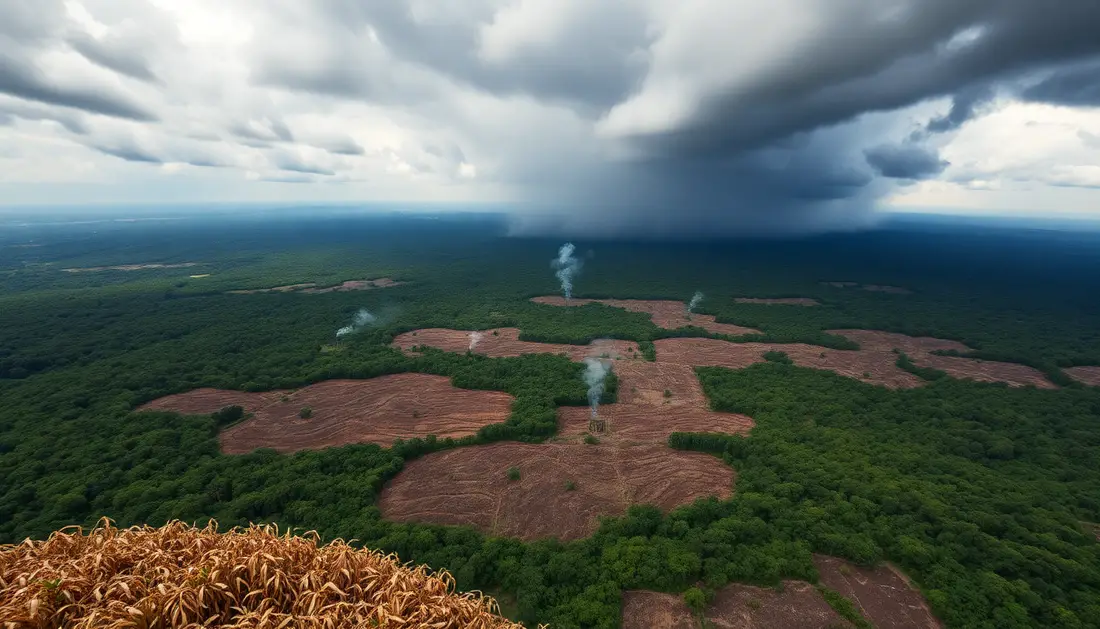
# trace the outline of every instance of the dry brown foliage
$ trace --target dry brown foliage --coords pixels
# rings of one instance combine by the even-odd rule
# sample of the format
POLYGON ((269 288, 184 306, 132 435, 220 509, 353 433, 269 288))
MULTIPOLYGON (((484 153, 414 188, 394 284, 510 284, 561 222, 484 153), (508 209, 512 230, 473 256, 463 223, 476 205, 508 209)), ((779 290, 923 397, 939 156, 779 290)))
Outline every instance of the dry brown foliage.
POLYGON ((339 539, 322 547, 313 533, 306 536, 280 535, 276 527, 258 526, 218 533, 216 522, 201 529, 176 521, 159 528, 141 527, 118 529, 105 519, 86 535, 78 526, 55 532, 47 540, 0 546, 0 626, 6 628, 149 628, 218 627, 241 628, 343 628, 347 627, 520 628, 498 615, 495 601, 478 593, 456 594, 452 577, 445 572, 431 573, 426 568, 402 566, 394 556, 356 549, 339 539))

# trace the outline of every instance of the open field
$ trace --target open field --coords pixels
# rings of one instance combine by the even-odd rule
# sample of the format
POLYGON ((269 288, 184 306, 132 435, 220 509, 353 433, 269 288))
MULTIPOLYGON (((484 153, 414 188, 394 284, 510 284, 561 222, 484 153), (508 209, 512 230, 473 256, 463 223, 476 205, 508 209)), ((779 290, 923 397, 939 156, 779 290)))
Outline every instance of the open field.
MULTIPOLYGON (((813 585, 802 581, 785 580, 781 590, 738 584, 731 584, 719 590, 703 613, 709 626, 719 628, 758 629, 843 629, 853 626, 833 610, 813 585)), ((623 594, 622 629, 698 629, 700 625, 680 596, 650 591, 628 591, 623 594)))
POLYGON ((478 332, 476 344, 472 341, 474 332, 439 328, 430 328, 403 333, 394 338, 393 345, 407 351, 419 345, 429 346, 446 351, 460 353, 472 349, 477 353, 496 358, 519 356, 523 354, 542 353, 563 354, 576 361, 589 357, 606 355, 611 358, 632 356, 637 353, 637 343, 610 339, 600 339, 588 345, 575 345, 529 342, 519 340, 520 329, 512 328, 497 328, 478 332))
POLYGON ((467 447, 430 454, 407 463, 404 469, 383 489, 378 503, 384 517, 392 520, 471 526, 491 535, 516 537, 527 540, 548 537, 569 540, 586 537, 596 530, 599 516, 622 516, 631 504, 652 504, 666 511, 712 494, 724 500, 732 494, 735 472, 719 459, 708 454, 679 451, 657 444, 628 446, 573 443, 528 444, 503 442, 481 446, 467 447), (520 479, 510 480, 509 469, 519 469, 520 479))
POLYGON ((355 443, 391 444, 395 438, 423 437, 431 434, 440 437, 460 437, 476 433, 483 426, 504 421, 508 416, 512 397, 504 393, 489 391, 469 391, 453 387, 446 377, 421 374, 397 374, 366 380, 332 380, 308 386, 292 392, 251 393, 203 389, 159 399, 144 406, 139 410, 167 410, 190 414, 210 413, 230 405, 240 405, 255 416, 223 431, 219 437, 222 451, 231 454, 246 453, 258 448, 270 448, 284 452, 331 447, 355 443), (309 418, 298 417, 305 406, 313 411, 309 418))
MULTIPOLYGON (((743 415, 711 411, 695 373, 690 366, 639 361, 616 361, 613 366, 619 378, 619 403, 600 405, 599 416, 608 422, 608 433, 599 437, 605 441, 616 443, 647 443, 664 444, 672 432, 714 432, 730 434, 747 434, 754 425, 753 419, 743 415)), ((590 413, 587 407, 560 407, 559 412, 559 434, 564 437, 579 437, 587 432, 590 413)))
POLYGON ((263 289, 243 289, 226 291, 231 294, 285 293, 321 294, 325 293, 369 290, 397 286, 405 283, 384 277, 370 280, 350 280, 334 286, 318 287, 314 282, 279 286, 263 289))
POLYGON ((734 336, 753 334, 761 334, 760 330, 732 324, 718 323, 713 315, 687 313, 685 302, 662 300, 604 299, 574 299, 568 300, 559 296, 540 296, 530 300, 536 303, 557 306, 582 306, 589 303, 599 303, 607 306, 650 315, 654 324, 665 329, 675 329, 687 326, 696 326, 713 333, 734 336))
POLYGON ((751 298, 739 297, 734 300, 736 303, 749 304, 774 305, 789 305, 811 307, 821 305, 818 300, 811 298, 751 298))
POLYGON ((1064 372, 1074 379, 1089 386, 1100 386, 1100 366, 1082 366, 1064 369, 1064 372))
POLYGON ((914 588, 905 576, 888 564, 870 568, 859 567, 834 557, 814 555, 814 563, 819 572, 821 583, 852 601, 859 612, 878 629, 942 629, 942 623, 934 617, 919 591, 914 588))

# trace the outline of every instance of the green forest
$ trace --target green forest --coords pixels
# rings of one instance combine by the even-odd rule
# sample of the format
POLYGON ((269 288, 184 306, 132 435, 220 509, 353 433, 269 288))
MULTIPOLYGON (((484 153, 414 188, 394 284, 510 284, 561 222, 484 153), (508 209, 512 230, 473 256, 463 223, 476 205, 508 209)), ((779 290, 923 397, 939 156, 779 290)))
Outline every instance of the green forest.
POLYGON ((898 364, 929 381, 920 389, 892 390, 794 365, 779 351, 747 370, 697 369, 713 409, 752 415, 757 425, 748 437, 675 433, 668 445, 719 456, 738 472, 731 500, 704 499, 666 514, 644 504, 603 522, 596 535, 570 543, 492 538, 466 528, 391 523, 380 517, 375 498, 407 461, 432 451, 502 440, 541 441, 555 436, 557 406, 586 404, 581 365, 552 354, 500 359, 430 350, 410 357, 388 346, 395 335, 414 329, 519 327, 524 340, 582 343, 598 338, 632 339, 652 359, 653 340, 674 334, 707 335, 702 329, 662 330, 641 314, 595 305, 566 309, 533 304, 530 297, 559 292, 550 263, 560 242, 506 238, 492 219, 408 218, 310 220, 223 219, 229 226, 193 221, 167 227, 118 224, 95 231, 43 226, 0 231, 0 544, 45 536, 59 527, 110 517, 120 525, 215 519, 225 528, 257 521, 348 539, 453 573, 459 588, 487 590, 506 599, 517 620, 561 627, 618 627, 622 590, 639 588, 681 593, 696 586, 709 594, 731 581, 774 586, 787 577, 816 581, 812 553, 826 553, 867 565, 889 559, 911 575, 947 627, 1100 627, 1100 548, 1090 524, 1100 522, 1100 390, 1071 382, 1061 369, 1100 361, 1100 248, 1085 235, 912 233, 851 234, 796 241, 678 244, 577 242, 584 265, 575 283, 578 297, 689 299, 696 289, 707 294, 698 311, 763 331, 768 340, 850 347, 829 328, 866 328, 960 340, 982 356, 1034 365, 1063 387, 1051 391, 955 380, 898 356, 898 364), (217 432, 231 417, 132 412, 138 405, 167 394, 207 387, 260 391, 295 388, 331 378, 367 378, 401 371, 446 375, 457 387, 505 391, 516 397, 509 419, 466 439, 415 438, 388 446, 356 445, 285 455, 263 449, 247 455, 222 455, 217 432), (311 282, 323 285, 388 276, 408 283, 381 290, 319 294, 229 294, 225 291, 311 282), (336 332, 364 307, 378 320, 331 351, 336 332), (736 303, 735 297, 814 297, 821 306, 803 307, 736 303), (196 266, 128 271, 69 272, 73 268, 150 262, 196 266), (824 285, 833 280, 905 287, 906 295, 824 285))

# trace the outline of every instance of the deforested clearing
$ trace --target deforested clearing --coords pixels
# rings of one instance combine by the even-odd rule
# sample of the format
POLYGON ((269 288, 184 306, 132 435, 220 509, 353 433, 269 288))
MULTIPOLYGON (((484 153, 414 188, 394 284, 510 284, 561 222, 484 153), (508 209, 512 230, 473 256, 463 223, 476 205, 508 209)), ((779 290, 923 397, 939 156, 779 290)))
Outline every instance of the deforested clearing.
POLYGON ((405 439, 433 435, 443 438, 473 435, 483 426, 507 420, 513 397, 501 392, 458 389, 446 377, 423 374, 396 374, 365 380, 330 380, 292 391, 256 393, 203 389, 161 398, 143 406, 138 410, 158 410, 192 414, 212 413, 227 406, 239 405, 254 416, 223 431, 219 437, 223 453, 245 454, 257 448, 272 448, 282 453, 359 443, 375 443, 388 446, 397 438, 405 439), (300 417, 301 408, 311 408, 309 418, 300 417))
POLYGON ((549 537, 567 540, 584 538, 596 530, 599 516, 622 516, 631 504, 652 504, 666 511, 711 494, 725 500, 732 494, 735 472, 720 459, 705 453, 679 451, 660 444, 627 445, 568 443, 528 444, 505 442, 436 452, 408 462, 402 472, 386 485, 378 503, 384 518, 398 521, 471 526, 491 535, 515 537, 528 540, 549 537), (519 479, 509 478, 512 467, 519 471, 519 479), (572 480, 575 489, 565 487, 572 480))
POLYGON ((582 306, 589 303, 598 303, 607 306, 650 315, 653 322, 656 326, 667 329, 676 329, 689 326, 699 327, 716 334, 723 334, 731 336, 739 336, 753 334, 761 334, 761 330, 727 323, 718 323, 714 316, 687 312, 687 305, 683 302, 667 300, 605 299, 566 299, 559 296, 543 296, 534 298, 530 301, 546 305, 561 306, 582 306))
MULTIPOLYGON (((781 589, 772 589, 740 584, 731 584, 717 591, 713 600, 702 612, 708 626, 753 629, 839 629, 853 626, 833 610, 814 586, 806 582, 790 580, 783 582, 781 589)), ((699 623, 681 596, 649 591, 626 591, 623 596, 622 629, 697 629, 699 623)))
POLYGON ((860 613, 876 627, 886 629, 940 629, 943 625, 932 613, 921 594, 900 571, 887 564, 872 568, 860 567, 837 558, 823 555, 814 555, 814 564, 819 573, 822 584, 852 601, 860 613))
POLYGON ((175 521, 159 528, 145 526, 121 530, 104 521, 86 534, 77 527, 55 532, 47 540, 0 546, 0 619, 5 627, 140 627, 315 628, 336 629, 377 626, 503 629, 521 627, 499 616, 496 602, 479 594, 457 594, 451 575, 402 565, 396 556, 354 548, 340 540, 321 546, 315 536, 280 535, 275 527, 252 527, 219 533, 214 522, 202 529, 175 521))

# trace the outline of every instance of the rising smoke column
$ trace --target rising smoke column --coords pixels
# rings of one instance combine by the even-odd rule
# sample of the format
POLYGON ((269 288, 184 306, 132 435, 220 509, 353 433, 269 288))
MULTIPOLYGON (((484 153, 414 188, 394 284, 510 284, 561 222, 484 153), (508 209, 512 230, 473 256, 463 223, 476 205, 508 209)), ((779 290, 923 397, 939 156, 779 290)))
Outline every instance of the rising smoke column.
POLYGON ((591 357, 583 359, 587 369, 583 372, 583 378, 588 387, 587 395, 593 418, 597 417, 597 413, 600 400, 604 391, 604 385, 606 377, 611 370, 611 366, 610 362, 606 363, 600 359, 591 357))
POLYGON ((573 278, 579 271, 581 267, 581 261, 573 256, 576 247, 571 243, 566 243, 560 247, 557 258, 552 262, 552 266, 557 269, 555 274, 561 284, 562 290, 566 299, 571 299, 573 286, 572 282, 573 278))
POLYGON ((704 298, 704 294, 700 291, 696 291, 693 296, 688 305, 687 309, 688 313, 692 313, 694 310, 704 298))
POLYGON ((341 328, 336 333, 337 339, 356 332, 364 327, 375 323, 378 319, 366 309, 360 309, 354 316, 352 324, 341 328))
POLYGON ((482 338, 484 333, 477 331, 473 331, 468 334, 469 341, 469 345, 468 350, 473 351, 482 338))

